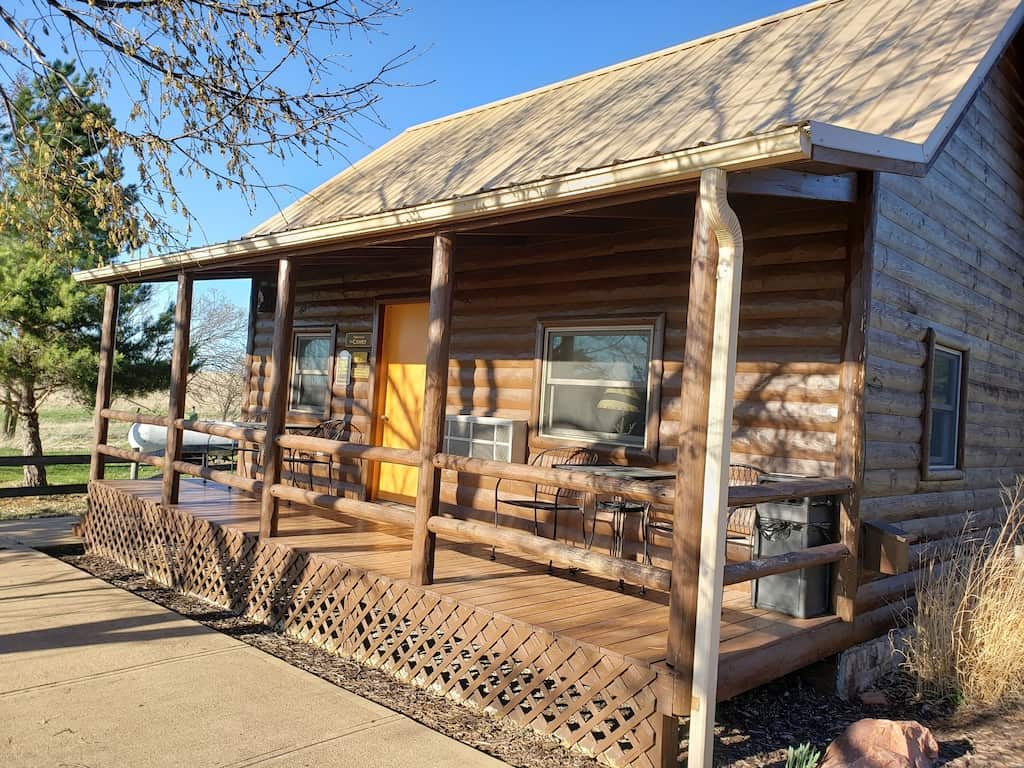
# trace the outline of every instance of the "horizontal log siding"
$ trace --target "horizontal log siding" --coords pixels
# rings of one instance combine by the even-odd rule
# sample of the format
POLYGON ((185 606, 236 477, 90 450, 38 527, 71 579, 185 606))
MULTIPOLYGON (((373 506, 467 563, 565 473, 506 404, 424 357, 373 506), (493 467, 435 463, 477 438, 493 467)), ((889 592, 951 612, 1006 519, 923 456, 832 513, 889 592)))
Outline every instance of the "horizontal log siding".
MULTIPOLYGON (((1020 75, 1008 55, 994 71, 927 174, 922 180, 885 174, 880 179, 872 305, 869 322, 866 394, 866 475, 861 517, 900 525, 914 542, 912 568, 919 567, 927 554, 947 552, 949 539, 962 530, 969 512, 978 526, 994 524, 1001 509, 1000 488, 1024 470, 1024 209, 1024 114, 1020 75), (970 350, 964 480, 924 482, 920 476, 926 331, 931 327, 970 350)), ((894 577, 861 588, 866 606, 881 595, 889 600, 913 583, 913 577, 894 577)))
MULTIPOLYGON (((679 226, 659 225, 655 232, 600 236, 598 249, 566 239, 563 257, 549 244, 541 252, 501 250, 501 257, 458 256, 448 396, 448 411, 529 420, 534 389, 535 326, 539 317, 604 316, 627 313, 666 313, 658 464, 675 463, 688 280, 691 211, 679 210, 679 226)), ((830 475, 834 473, 846 231, 849 207, 763 200, 756 206, 749 202, 744 220, 747 251, 742 294, 733 460, 778 471, 830 475)), ((327 276, 298 282, 295 323, 337 325, 340 345, 345 332, 372 332, 374 300, 427 294, 427 270, 391 268, 327 276)), ((495 480, 444 472, 441 501, 485 518, 493 508, 495 480)), ((259 420, 266 397, 266 367, 272 334, 272 316, 256 316, 247 417, 259 420)), ((371 427, 371 395, 367 381, 334 388, 331 417, 349 418, 368 435, 371 427)), ((508 509, 508 523, 526 525, 524 510, 508 509)))

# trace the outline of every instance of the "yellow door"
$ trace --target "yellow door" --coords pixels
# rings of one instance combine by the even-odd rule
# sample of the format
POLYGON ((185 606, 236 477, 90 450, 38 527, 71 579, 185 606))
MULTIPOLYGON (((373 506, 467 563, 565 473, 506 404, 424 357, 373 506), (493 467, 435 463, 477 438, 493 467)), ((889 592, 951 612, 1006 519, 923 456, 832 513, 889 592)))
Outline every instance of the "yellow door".
MULTIPOLYGON (((389 305, 385 306, 380 361, 377 372, 380 377, 379 396, 376 411, 378 421, 377 432, 382 446, 408 449, 419 449, 425 382, 425 362, 429 307, 427 303, 389 305)), ((418 468, 401 465, 380 463, 374 498, 413 504, 415 500, 418 475, 418 468)))

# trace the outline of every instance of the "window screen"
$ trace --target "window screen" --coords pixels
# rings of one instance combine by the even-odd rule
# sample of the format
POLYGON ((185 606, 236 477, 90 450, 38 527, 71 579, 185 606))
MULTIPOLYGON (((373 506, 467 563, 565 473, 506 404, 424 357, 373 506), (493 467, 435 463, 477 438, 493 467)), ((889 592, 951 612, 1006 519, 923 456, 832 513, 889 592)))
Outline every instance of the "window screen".
POLYGON ((653 329, 649 326, 638 327, 549 328, 545 330, 539 432, 544 436, 563 437, 633 446, 645 446, 653 329))
POLYGON ((328 333, 296 333, 294 341, 290 401, 290 409, 304 411, 323 412, 327 402, 330 362, 333 350, 331 349, 332 335, 328 333))

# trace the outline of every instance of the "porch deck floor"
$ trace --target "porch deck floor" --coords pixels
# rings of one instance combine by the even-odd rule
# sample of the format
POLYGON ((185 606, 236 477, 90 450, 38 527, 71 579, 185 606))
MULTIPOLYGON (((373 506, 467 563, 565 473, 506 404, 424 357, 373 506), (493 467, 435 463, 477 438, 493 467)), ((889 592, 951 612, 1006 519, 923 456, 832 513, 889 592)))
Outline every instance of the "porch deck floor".
MULTIPOLYGON (((641 596, 637 587, 627 584, 622 592, 615 582, 557 568, 550 574, 546 565, 499 549, 496 560, 491 560, 489 546, 437 539, 434 591, 507 617, 616 652, 647 665, 664 660, 667 636, 668 593, 649 590, 641 596)), ((408 579, 411 531, 395 525, 370 522, 340 514, 281 503, 278 538, 299 551, 310 552, 401 581, 408 579)), ((720 671, 727 676, 730 662, 749 651, 784 642, 795 635, 839 620, 834 615, 802 620, 750 606, 750 584, 726 587, 722 613, 720 671)), ((218 484, 183 478, 178 509, 217 524, 247 533, 259 532, 259 501, 218 484)), ((159 502, 160 483, 150 480, 104 481, 124 492, 159 502)), ((779 676, 791 670, 779 669, 779 676)))

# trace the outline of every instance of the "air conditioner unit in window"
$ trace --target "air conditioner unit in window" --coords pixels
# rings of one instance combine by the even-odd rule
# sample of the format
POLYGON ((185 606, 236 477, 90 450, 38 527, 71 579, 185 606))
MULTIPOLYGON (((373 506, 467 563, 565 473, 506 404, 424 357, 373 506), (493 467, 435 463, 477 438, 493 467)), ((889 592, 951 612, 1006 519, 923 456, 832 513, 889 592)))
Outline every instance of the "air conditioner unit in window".
POLYGON ((444 442, 446 453, 459 456, 516 463, 524 463, 527 455, 527 421, 463 414, 447 415, 444 442))

